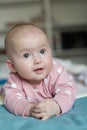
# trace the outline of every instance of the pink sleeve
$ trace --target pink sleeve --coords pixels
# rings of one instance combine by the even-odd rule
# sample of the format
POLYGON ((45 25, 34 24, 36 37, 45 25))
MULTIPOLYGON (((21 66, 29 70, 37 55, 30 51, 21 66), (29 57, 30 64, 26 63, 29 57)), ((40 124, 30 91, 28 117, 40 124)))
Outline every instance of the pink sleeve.
POLYGON ((23 91, 22 84, 21 86, 21 81, 18 77, 13 74, 10 74, 10 75, 7 82, 3 87, 3 91, 4 103, 7 109, 11 112, 17 115, 21 115, 23 116, 25 115, 25 111, 28 110, 29 107, 31 103, 34 103, 34 101, 32 101, 30 102, 26 97, 24 92, 23 91))
POLYGON ((66 71, 63 66, 59 65, 56 70, 55 72, 54 70, 54 72, 56 76, 57 77, 54 77, 56 80, 54 92, 54 100, 57 102, 61 109, 62 113, 64 113, 70 110, 74 102, 76 97, 77 89, 76 85, 73 79, 66 71))

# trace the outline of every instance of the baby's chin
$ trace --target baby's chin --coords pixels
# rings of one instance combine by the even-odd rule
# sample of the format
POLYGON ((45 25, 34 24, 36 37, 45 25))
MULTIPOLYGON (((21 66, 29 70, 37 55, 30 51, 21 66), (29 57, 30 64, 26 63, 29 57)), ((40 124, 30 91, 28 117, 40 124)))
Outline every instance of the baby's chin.
POLYGON ((40 76, 42 77, 34 78, 33 79, 28 82, 35 85, 36 85, 40 84, 45 78, 47 76, 40 76))

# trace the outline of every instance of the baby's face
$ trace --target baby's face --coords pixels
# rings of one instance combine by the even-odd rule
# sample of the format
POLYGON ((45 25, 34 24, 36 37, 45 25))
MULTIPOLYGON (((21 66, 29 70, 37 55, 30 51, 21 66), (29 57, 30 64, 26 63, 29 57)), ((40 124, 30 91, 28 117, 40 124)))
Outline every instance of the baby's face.
POLYGON ((36 35, 32 34, 26 34, 25 36, 21 36, 17 37, 15 42, 13 43, 12 52, 13 63, 16 71, 18 73, 25 79, 29 81, 29 82, 33 84, 37 84, 41 82, 41 80, 45 78, 47 76, 51 69, 52 65, 52 58, 50 48, 48 44, 48 42, 47 37, 43 34, 36 35))

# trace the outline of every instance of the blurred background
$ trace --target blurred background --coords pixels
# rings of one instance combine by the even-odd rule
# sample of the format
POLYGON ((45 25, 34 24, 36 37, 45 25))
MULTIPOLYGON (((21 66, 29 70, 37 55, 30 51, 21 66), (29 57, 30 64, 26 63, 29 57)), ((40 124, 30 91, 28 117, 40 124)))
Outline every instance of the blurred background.
POLYGON ((0 73, 0 77, 6 77, 8 71, 4 64, 4 62, 6 58, 6 56, 4 48, 4 38, 7 32, 13 25, 25 22, 28 22, 36 25, 42 28, 47 34, 49 38, 51 48, 53 49, 53 53, 54 57, 59 58, 61 62, 65 65, 67 69, 72 70, 73 70, 73 73, 77 72, 79 69, 78 73, 82 72, 82 74, 86 70, 87 70, 87 24, 87 0, 0 0, 0 73), (74 63, 78 64, 76 65, 72 66, 73 62, 74 63))
POLYGON ((42 28, 46 31, 49 38, 51 47, 52 47, 54 56, 62 58, 71 58, 77 62, 82 62, 87 63, 87 0, 0 0, 0 54, 4 53, 4 38, 6 33, 9 29, 9 28, 15 24, 25 22, 29 22, 34 24, 42 28))

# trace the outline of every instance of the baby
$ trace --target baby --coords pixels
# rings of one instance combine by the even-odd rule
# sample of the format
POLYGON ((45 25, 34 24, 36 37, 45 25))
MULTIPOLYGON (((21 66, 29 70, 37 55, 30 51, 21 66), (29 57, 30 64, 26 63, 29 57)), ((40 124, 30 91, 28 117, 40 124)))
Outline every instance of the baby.
POLYGON ((5 47, 8 58, 6 61, 7 66, 10 70, 10 74, 9 75, 6 83, 3 87, 3 95, 5 107, 12 113, 23 116, 32 116, 38 119, 40 119, 44 120, 49 118, 54 115, 59 115, 68 112, 71 108, 75 100, 76 93, 77 89, 76 90, 76 85, 71 77, 66 71, 62 65, 53 61, 51 49, 50 48, 48 39, 46 35, 43 30, 33 25, 27 24, 21 24, 13 27, 7 34, 5 40, 5 47))

